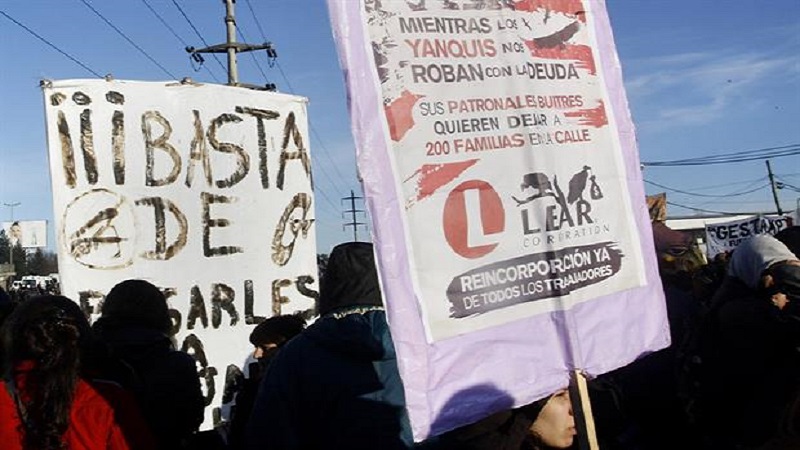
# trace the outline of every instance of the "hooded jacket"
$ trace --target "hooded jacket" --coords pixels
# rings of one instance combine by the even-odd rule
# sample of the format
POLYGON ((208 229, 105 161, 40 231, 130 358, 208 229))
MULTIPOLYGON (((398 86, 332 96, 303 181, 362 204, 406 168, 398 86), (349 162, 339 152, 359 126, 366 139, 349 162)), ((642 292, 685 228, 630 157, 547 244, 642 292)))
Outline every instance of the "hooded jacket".
POLYGON ((411 448, 412 442, 402 384, 397 367, 396 356, 383 308, 362 299, 380 291, 369 244, 355 243, 341 245, 333 250, 322 286, 322 299, 319 310, 327 313, 284 346, 272 362, 262 382, 248 426, 246 448, 278 450, 283 449, 379 449, 386 450, 411 448), (357 272, 351 279, 347 276, 348 268, 357 272), (371 265, 372 270, 360 270, 371 265), (344 283, 349 289, 342 289, 344 283))
POLYGON ((188 353, 173 350, 169 337, 157 331, 142 328, 103 329, 102 334, 107 343, 113 350, 113 354, 132 368, 133 375, 117 381, 132 391, 146 420, 157 440, 159 449, 170 450, 181 448, 184 444, 198 428, 203 419, 204 400, 194 359, 188 353))
POLYGON ((780 417, 800 380, 800 321, 781 313, 770 301, 770 293, 761 286, 761 277, 770 266, 779 262, 796 258, 779 241, 767 236, 757 236, 741 244, 733 254, 727 277, 712 300, 712 308, 707 314, 701 329, 703 370, 698 399, 704 430, 720 442, 722 447, 734 448, 737 444, 756 448, 775 434, 780 417))

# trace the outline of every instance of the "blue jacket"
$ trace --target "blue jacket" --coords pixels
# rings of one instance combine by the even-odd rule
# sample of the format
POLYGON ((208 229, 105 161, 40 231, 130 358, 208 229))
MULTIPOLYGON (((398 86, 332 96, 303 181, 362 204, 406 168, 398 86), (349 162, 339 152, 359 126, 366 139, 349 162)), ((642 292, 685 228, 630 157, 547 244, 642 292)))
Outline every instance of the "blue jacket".
POLYGON ((284 347, 273 360, 262 382, 248 427, 246 449, 327 449, 379 449, 386 450, 411 448, 413 444, 405 403, 402 383, 398 372, 395 353, 384 311, 378 306, 357 306, 334 311, 322 317, 284 347))

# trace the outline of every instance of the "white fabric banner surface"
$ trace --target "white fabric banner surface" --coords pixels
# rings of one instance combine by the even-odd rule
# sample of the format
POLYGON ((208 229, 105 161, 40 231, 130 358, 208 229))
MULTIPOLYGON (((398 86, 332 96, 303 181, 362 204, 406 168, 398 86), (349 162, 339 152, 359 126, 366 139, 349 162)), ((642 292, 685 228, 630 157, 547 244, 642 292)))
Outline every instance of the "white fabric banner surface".
POLYGON ((385 301, 415 440, 436 435, 498 411, 532 402, 566 385, 569 371, 578 368, 591 375, 607 372, 670 343, 662 289, 658 275, 633 128, 604 1, 600 0, 421 1, 327 0, 348 91, 353 128, 385 301))
POLYGON ((228 409, 223 406, 224 388, 242 375, 251 349, 247 336, 264 317, 313 309, 317 290, 316 248, 305 98, 216 85, 92 80, 71 80, 48 83, 44 89, 58 255, 63 294, 78 302, 89 317, 96 318, 104 295, 117 283, 128 278, 146 279, 165 291, 170 304, 176 343, 196 359, 207 404, 205 430, 225 419, 228 409))

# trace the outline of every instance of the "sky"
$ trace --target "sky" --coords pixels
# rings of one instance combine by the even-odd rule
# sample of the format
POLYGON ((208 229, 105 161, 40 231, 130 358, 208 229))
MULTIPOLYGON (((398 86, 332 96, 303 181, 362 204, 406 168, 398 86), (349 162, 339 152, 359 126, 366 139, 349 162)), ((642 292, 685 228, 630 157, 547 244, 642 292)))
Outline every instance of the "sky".
MULTIPOLYGON (((800 144, 800 0, 611 0, 608 6, 643 163, 666 161, 800 144)), ((226 82, 225 59, 209 57, 197 72, 184 48, 224 42, 224 3, 220 0, 0 0, 0 81, 0 221, 10 220, 12 209, 3 205, 19 203, 13 210, 14 220, 53 220, 42 96, 38 83, 43 79, 93 78, 110 73, 117 79, 159 81, 187 77, 206 83, 226 82), (8 15, 80 62, 86 69, 10 20, 8 15)), ((236 2, 237 24, 249 43, 273 42, 278 53, 277 66, 269 67, 265 53, 239 55, 240 81, 253 84, 275 83, 279 91, 307 96, 315 188, 318 253, 326 253, 337 243, 353 240, 352 228, 345 229, 342 212, 350 207, 341 200, 352 192, 361 196, 344 84, 324 0, 240 0, 236 2)), ((644 167, 647 193, 667 192, 670 217, 721 212, 775 212, 764 160, 734 164, 687 167, 644 167)), ((800 200, 800 155, 772 159, 774 175, 785 187, 777 192, 783 210, 794 210, 800 200)), ((367 230, 359 226, 359 240, 367 239, 367 230)))

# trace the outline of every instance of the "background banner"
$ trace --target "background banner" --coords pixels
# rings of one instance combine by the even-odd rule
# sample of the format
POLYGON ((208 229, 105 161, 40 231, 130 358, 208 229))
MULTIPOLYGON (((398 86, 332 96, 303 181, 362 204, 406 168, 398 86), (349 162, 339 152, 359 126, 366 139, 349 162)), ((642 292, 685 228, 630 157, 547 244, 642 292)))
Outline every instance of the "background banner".
POLYGON ((223 86, 173 83, 90 80, 72 80, 47 83, 44 92, 62 293, 77 301, 90 318, 99 314, 103 296, 119 281, 134 277, 147 280, 164 290, 170 303, 178 346, 195 356, 207 404, 205 429, 225 418, 232 393, 226 391, 241 376, 252 348, 247 339, 254 326, 268 316, 313 309, 318 290, 312 189, 305 98, 223 86))
POLYGON ((669 337, 632 126, 603 1, 360 1, 328 0, 332 23, 349 89, 360 171, 373 224, 381 276, 416 440, 442 432, 504 408, 528 403, 566 385, 569 370, 577 368, 596 375, 628 363, 639 355, 668 345, 669 337))
POLYGON ((762 234, 767 234, 774 235, 786 228, 792 226, 792 219, 788 216, 759 216, 749 218, 711 225, 707 224, 705 227, 706 233, 706 240, 707 258, 712 259, 719 254, 733 251, 740 243, 755 235, 762 234))
POLYGON ((47 247, 47 222, 43 220, 35 221, 23 221, 3 222, 2 227, 6 236, 9 240, 10 245, 14 246, 18 243, 24 248, 38 248, 47 247))

